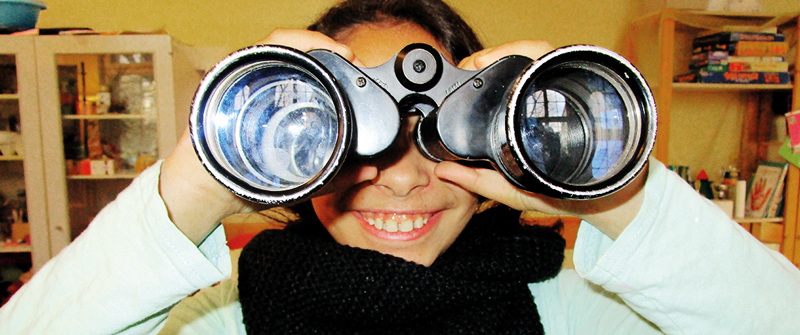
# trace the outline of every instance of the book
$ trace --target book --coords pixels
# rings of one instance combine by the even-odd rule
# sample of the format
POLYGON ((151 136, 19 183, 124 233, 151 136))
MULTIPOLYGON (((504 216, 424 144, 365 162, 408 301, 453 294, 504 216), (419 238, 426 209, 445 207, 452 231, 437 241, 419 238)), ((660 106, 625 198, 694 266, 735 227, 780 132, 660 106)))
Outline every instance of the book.
POLYGON ((708 65, 723 65, 733 63, 787 63, 785 57, 781 56, 730 56, 728 51, 710 51, 692 55, 690 62, 690 66, 700 67, 708 65))
POLYGON ((708 72, 700 71, 700 83, 715 83, 738 84, 786 84, 790 83, 790 74, 787 72, 708 72))
POLYGON ((772 200, 771 200, 765 216, 766 218, 770 218, 783 217, 783 212, 784 198, 783 196, 784 192, 784 188, 785 172, 784 174, 784 178, 782 178, 780 183, 776 189, 772 200))
POLYGON ((788 62, 774 62, 770 61, 754 62, 730 62, 729 60, 727 71, 736 72, 789 72, 789 66, 788 62))
POLYGON ((697 71, 705 71, 724 72, 728 71, 733 72, 789 72, 789 63, 787 62, 764 61, 750 62, 744 62, 724 60, 709 60, 707 61, 701 61, 690 64, 689 69, 697 71))
POLYGON ((674 81, 682 83, 692 82, 697 83, 713 83, 736 84, 786 84, 790 83, 790 74, 787 72, 733 72, 694 71, 674 77, 674 81))
POLYGON ((782 163, 783 167, 779 181, 777 185, 773 196, 768 205, 766 216, 768 218, 773 218, 783 216, 783 199, 785 183, 785 179, 788 169, 788 163, 782 163))
POLYGON ((690 69, 694 71, 699 71, 720 72, 725 72, 729 71, 729 65, 727 64, 707 64, 703 65, 690 65, 690 69))
POLYGON ((724 72, 728 71, 733 72, 789 72, 789 63, 781 56, 730 56, 730 51, 708 51, 692 55, 690 62, 689 68, 696 71, 705 71, 724 72))
POLYGON ((712 51, 728 51, 730 56, 786 56, 789 50, 789 46, 787 42, 772 42, 750 41, 738 41, 740 42, 728 43, 719 43, 702 45, 693 47, 693 54, 697 54, 712 51))
POLYGON ((725 50, 710 50, 708 51, 704 51, 693 53, 691 57, 691 62, 710 61, 720 61, 727 60, 731 57, 729 51, 725 50))
POLYGON ((800 110, 796 110, 785 114, 789 139, 789 145, 792 149, 793 153, 800 153, 800 110))
POLYGON ((787 56, 789 51, 789 46, 787 42, 762 42, 743 41, 735 43, 735 44, 732 50, 732 55, 737 56, 787 56))
POLYGON ((772 62, 777 63, 782 62, 786 62, 786 58, 782 56, 730 56, 726 59, 729 63, 734 62, 754 63, 761 62, 772 62))
POLYGON ((774 199, 775 201, 776 190, 783 187, 783 183, 788 167, 788 163, 769 162, 761 162, 752 177, 748 185, 745 213, 746 217, 755 218, 766 218, 774 199))
POLYGON ((741 41, 756 41, 779 42, 785 41, 785 36, 780 33, 754 32, 747 31, 733 31, 729 32, 722 32, 698 37, 693 40, 693 44, 696 45, 720 43, 727 43, 741 41))

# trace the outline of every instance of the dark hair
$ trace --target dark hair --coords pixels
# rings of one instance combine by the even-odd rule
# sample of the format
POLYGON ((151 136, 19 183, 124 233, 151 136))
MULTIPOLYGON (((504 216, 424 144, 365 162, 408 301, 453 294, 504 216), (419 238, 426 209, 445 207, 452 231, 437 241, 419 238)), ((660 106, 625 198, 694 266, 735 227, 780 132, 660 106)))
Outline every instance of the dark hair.
POLYGON ((309 30, 320 32, 332 38, 346 30, 360 24, 377 23, 393 20, 404 22, 410 22, 418 25, 427 31, 448 50, 456 64, 466 57, 484 48, 470 26, 449 6, 441 0, 345 0, 326 11, 317 21, 309 26, 309 30))

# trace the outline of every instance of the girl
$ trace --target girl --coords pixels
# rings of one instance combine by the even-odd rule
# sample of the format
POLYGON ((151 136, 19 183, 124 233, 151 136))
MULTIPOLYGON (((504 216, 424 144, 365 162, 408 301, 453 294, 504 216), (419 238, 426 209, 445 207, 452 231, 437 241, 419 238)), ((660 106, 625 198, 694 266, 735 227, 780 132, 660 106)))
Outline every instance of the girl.
MULTIPOLYGON (((496 171, 427 160, 415 148, 408 135, 417 116, 406 116, 404 132, 387 152, 375 158, 349 161, 323 195, 314 198, 303 223, 282 231, 262 233, 245 248, 240 263, 239 281, 228 280, 175 304, 191 293, 229 277, 231 268, 219 221, 228 215, 257 208, 225 190, 203 170, 186 135, 169 157, 143 174, 96 218, 88 230, 48 264, 0 312, 0 333, 220 333, 513 333, 517 334, 648 333, 799 333, 798 324, 788 317, 800 314, 800 272, 779 254, 769 251, 657 161, 622 191, 591 201, 558 200, 516 189, 496 171), (583 219, 575 249, 575 270, 560 271, 564 241, 552 232, 518 227, 515 214, 504 206, 475 215, 484 197, 517 209, 578 216, 583 219)), ((409 43, 427 43, 464 69, 476 70, 512 53, 535 58, 552 49, 545 41, 519 41, 484 50, 469 27, 445 4, 437 0, 346 0, 323 15, 309 30, 276 30, 260 43, 287 45, 303 51, 319 48, 333 50, 358 66, 379 66, 409 43)))

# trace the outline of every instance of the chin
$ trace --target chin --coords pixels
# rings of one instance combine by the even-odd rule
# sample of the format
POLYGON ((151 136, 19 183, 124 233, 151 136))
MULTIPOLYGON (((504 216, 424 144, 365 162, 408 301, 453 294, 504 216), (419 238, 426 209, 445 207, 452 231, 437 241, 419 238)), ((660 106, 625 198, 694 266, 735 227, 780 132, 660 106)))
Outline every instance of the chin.
POLYGON ((393 256, 401 258, 407 261, 422 265, 428 267, 433 264, 433 263, 438 257, 438 255, 434 257, 435 256, 421 255, 412 255, 398 254, 393 256))

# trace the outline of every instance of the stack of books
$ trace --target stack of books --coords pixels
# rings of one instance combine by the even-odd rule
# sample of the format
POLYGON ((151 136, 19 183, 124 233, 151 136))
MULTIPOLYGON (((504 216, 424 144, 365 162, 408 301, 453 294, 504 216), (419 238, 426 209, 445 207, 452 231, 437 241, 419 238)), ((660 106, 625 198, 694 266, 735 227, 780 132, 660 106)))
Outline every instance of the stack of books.
POLYGON ((715 33, 695 38, 692 45, 692 52, 689 72, 675 77, 675 82, 724 83, 755 84, 790 84, 789 64, 786 58, 789 52, 789 46, 783 34, 775 32, 742 32, 730 31, 715 33))

